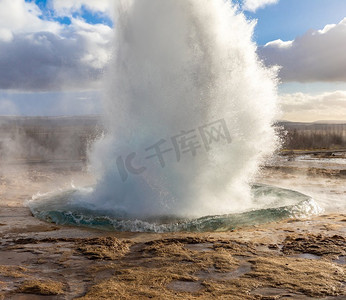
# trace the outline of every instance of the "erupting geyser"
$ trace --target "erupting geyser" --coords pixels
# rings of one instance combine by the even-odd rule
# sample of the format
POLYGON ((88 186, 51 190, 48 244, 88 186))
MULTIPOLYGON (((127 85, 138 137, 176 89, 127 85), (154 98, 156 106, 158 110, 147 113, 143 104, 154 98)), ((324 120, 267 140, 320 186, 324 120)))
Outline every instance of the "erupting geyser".
MULTIPOLYGON (((268 208, 267 203, 259 205, 249 184, 263 159, 275 150, 277 142, 272 125, 277 114, 276 101, 276 72, 265 68, 256 55, 256 46, 252 39, 254 24, 226 0, 135 0, 118 2, 114 39, 114 50, 105 82, 104 115, 107 135, 95 144, 90 156, 91 168, 98 180, 96 186, 90 190, 73 192, 56 199, 43 209, 37 204, 32 207, 33 212, 40 217, 62 223, 67 222, 82 224, 101 224, 106 220, 101 216, 107 216, 117 230, 132 230, 135 223, 126 223, 137 219, 148 222, 164 217, 186 218, 184 222, 197 217, 229 214, 253 209, 268 208)), ((296 198, 301 201, 301 195, 279 191, 269 192, 263 187, 258 189, 269 194, 271 200, 276 194, 275 207, 295 204, 284 200, 296 198)), ((168 230, 193 228, 199 221, 184 227, 164 227, 168 230)), ((162 228, 140 227, 138 222, 134 230, 163 230, 162 228)))
POLYGON ((99 182, 91 196, 97 206, 136 216, 168 215, 193 216, 228 213, 251 206, 251 200, 248 183, 263 158, 275 149, 275 139, 272 124, 276 111, 276 87, 273 72, 263 67, 256 54, 256 45, 252 42, 253 24, 246 20, 242 13, 237 13, 229 1, 219 0, 141 0, 123 2, 119 5, 115 28, 114 56, 111 62, 106 86, 105 107, 108 136, 97 144, 92 155, 93 166, 99 177, 99 182), (132 153, 136 153, 130 165, 139 170, 135 175, 120 164, 132 153), (160 142, 157 149, 145 150, 160 142), (203 129, 207 139, 203 141, 203 129), (160 161, 160 153, 164 161, 160 161))

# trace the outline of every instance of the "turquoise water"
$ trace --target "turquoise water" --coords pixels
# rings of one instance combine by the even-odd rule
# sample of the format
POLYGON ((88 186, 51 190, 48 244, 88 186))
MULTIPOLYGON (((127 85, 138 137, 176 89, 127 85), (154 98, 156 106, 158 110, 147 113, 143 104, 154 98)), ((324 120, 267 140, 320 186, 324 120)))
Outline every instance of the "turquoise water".
POLYGON ((213 216, 207 216, 199 218, 181 218, 173 216, 163 216, 147 218, 142 220, 129 217, 123 212, 114 212, 98 210, 97 208, 86 204, 77 200, 80 195, 81 191, 76 189, 60 193, 42 196, 29 202, 28 204, 34 216, 45 221, 61 225, 71 225, 95 228, 111 231, 144 232, 179 232, 183 231, 192 232, 221 231, 227 231, 238 227, 254 225, 283 220, 284 219, 296 217, 306 217, 320 212, 320 208, 311 197, 295 191, 266 185, 256 184, 252 186, 252 191, 254 207, 252 210, 229 214, 213 216))

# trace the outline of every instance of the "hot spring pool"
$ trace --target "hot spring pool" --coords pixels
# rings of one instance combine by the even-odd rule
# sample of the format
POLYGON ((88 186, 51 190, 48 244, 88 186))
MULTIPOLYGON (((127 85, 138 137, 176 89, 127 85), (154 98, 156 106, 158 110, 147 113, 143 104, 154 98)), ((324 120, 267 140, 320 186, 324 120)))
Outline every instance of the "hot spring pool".
POLYGON ((98 209, 96 205, 87 204, 78 200, 83 192, 87 194, 88 190, 80 190, 76 189, 53 194, 47 194, 28 201, 28 205, 33 215, 39 219, 49 222, 61 225, 73 225, 101 229, 111 231, 142 232, 179 232, 183 231, 192 232, 227 231, 242 226, 256 225, 290 218, 307 217, 321 212, 320 208, 312 198, 296 191, 260 184, 254 184, 252 187, 252 192, 254 208, 250 210, 235 213, 220 215, 206 216, 198 218, 185 218, 173 216, 161 216, 139 219, 141 218, 132 218, 124 212, 117 211, 113 212, 98 209))

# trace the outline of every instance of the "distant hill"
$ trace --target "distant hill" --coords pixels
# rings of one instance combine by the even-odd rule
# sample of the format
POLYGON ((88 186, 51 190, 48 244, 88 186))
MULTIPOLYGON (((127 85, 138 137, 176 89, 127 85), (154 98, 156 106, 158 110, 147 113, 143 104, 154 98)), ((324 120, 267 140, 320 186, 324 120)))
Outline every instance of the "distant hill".
MULTIPOLYGON (((88 148, 98 138, 103 134, 104 128, 100 115, 90 115, 88 116, 74 116, 40 117, 4 116, 0 116, 0 161, 6 161, 22 159, 31 160, 48 160, 63 159, 86 160, 88 148)), ((275 125, 279 134, 283 141, 283 148, 289 150, 338 149, 346 149, 346 122, 342 121, 321 121, 310 123, 300 122, 278 121, 275 125)))
POLYGON ((346 121, 344 120, 321 120, 317 121, 313 122, 313 123, 320 124, 346 124, 346 121))
POLYGON ((70 116, 48 117, 33 117, 11 116, 0 116, 0 161, 26 160, 30 161, 37 160, 41 161, 52 160, 85 160, 89 146, 101 135, 104 130, 100 116, 70 116))
POLYGON ((296 150, 305 149, 335 149, 346 148, 346 121, 319 121, 311 123, 300 122, 278 121, 276 125, 283 141, 283 147, 286 149, 298 149, 296 150))
POLYGON ((59 126, 66 127, 71 127, 75 126, 79 127, 82 126, 86 126, 101 125, 101 117, 98 115, 87 115, 85 116, 72 116, 40 117, 13 116, 0 116, 0 128, 3 126, 23 126, 54 127, 59 126))
POLYGON ((330 130, 341 129, 345 128, 346 130, 346 121, 340 121, 336 122, 332 121, 326 121, 306 122, 297 122, 283 121, 279 121, 275 124, 278 126, 283 126, 288 129, 291 128, 295 129, 293 128, 304 130, 330 130))

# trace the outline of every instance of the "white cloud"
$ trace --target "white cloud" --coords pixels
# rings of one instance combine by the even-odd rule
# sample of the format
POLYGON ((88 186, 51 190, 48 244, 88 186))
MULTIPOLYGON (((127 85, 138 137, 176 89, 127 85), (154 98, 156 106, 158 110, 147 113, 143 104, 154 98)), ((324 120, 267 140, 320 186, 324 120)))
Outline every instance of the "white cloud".
POLYGON ((23 0, 0 0, 0 89, 35 91, 41 91, 67 89, 82 89, 96 87, 102 74, 103 69, 108 61, 110 50, 110 42, 113 30, 108 26, 101 24, 89 24, 81 19, 71 18, 71 25, 63 25, 53 21, 40 19, 42 13, 37 5, 32 2, 28 3, 23 0))
POLYGON ((346 82, 346 18, 338 24, 327 25, 323 30, 311 30, 302 36, 298 37, 293 41, 285 42, 278 40, 269 43, 259 49, 259 53, 267 65, 281 65, 280 77, 284 81, 310 82, 319 81, 333 82, 340 81, 346 82))
POLYGON ((265 7, 265 6, 275 4, 279 2, 279 0, 244 0, 243 7, 243 9, 249 11, 254 12, 258 9, 265 7))
POLYGON ((302 93, 284 94, 280 96, 280 100, 282 108, 284 114, 282 118, 286 120, 297 121, 305 121, 307 122, 321 120, 346 120, 346 91, 337 91, 333 92, 328 92, 315 95, 312 94, 302 93))
POLYGON ((112 0, 51 0, 52 6, 56 13, 60 15, 70 15, 74 12, 80 11, 83 7, 91 11, 95 12, 102 13, 109 16, 113 16, 114 5, 116 1, 112 0))
POLYGON ((16 34, 11 42, 0 41, 0 88, 5 89, 39 91, 68 89, 77 89, 96 88, 108 59, 108 55, 110 48, 110 38, 112 30, 105 25, 85 26, 82 21, 73 21, 71 25, 59 35, 53 33, 42 31, 31 33, 16 34))
POLYGON ((9 42, 13 39, 13 35, 11 30, 4 28, 0 28, 0 41, 9 42))
POLYGON ((267 47, 271 47, 284 48, 288 48, 292 46, 293 42, 294 41, 282 41, 281 39, 277 39, 279 40, 276 40, 269 42, 264 46, 267 47))
POLYGON ((83 56, 81 56, 81 62, 82 62, 96 69, 103 69, 109 59, 110 55, 110 43, 113 31, 110 27, 102 24, 98 24, 92 25, 87 23, 82 20, 78 19, 72 19, 72 24, 70 27, 74 30, 74 35, 83 40, 85 44, 85 51, 83 56))
POLYGON ((26 2, 23 0, 0 0, 0 40, 5 41, 11 41, 13 37, 13 34, 19 33, 30 32, 35 32, 41 30, 49 32, 57 33, 63 27, 57 22, 43 20, 39 17, 43 14, 35 3, 31 2, 26 2))

